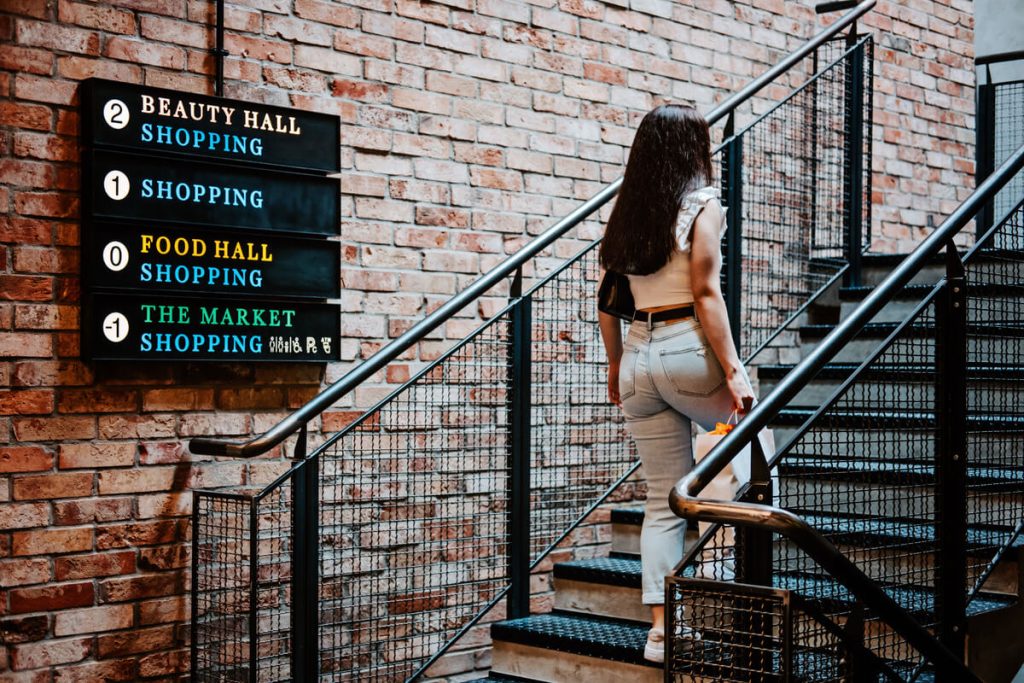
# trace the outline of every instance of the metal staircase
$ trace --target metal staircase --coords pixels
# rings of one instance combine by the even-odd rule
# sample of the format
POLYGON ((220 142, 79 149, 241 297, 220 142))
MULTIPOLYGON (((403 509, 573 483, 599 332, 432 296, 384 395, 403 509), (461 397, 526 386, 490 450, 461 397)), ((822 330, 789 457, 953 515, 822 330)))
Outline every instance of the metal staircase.
MULTIPOLYGON (((639 604, 634 510, 612 512, 611 557, 581 557, 553 564, 554 613, 531 615, 531 575, 573 550, 576 535, 602 533, 589 525, 617 497, 630 498, 636 466, 618 410, 606 402, 603 358, 593 302, 596 242, 545 272, 551 253, 616 194, 615 182, 269 431, 245 443, 193 439, 194 454, 254 458, 285 444, 295 460, 277 480, 237 489, 196 491, 193 505, 192 678, 197 681, 395 681, 420 679, 462 638, 474 641, 503 608, 508 619, 493 624, 494 667, 489 680, 915 680, 966 672, 957 653, 971 624, 1015 602, 1019 583, 1007 580, 1006 558, 1017 544, 1019 455, 1002 435, 1021 430, 1012 406, 1020 387, 1000 367, 1000 357, 1017 340, 1016 312, 1003 293, 1016 287, 1016 214, 998 223, 1000 252, 972 252, 962 296, 990 307, 990 316, 962 321, 960 337, 977 342, 958 376, 948 333, 952 313, 948 273, 932 261, 939 248, 907 262, 877 264, 862 253, 870 238, 871 38, 856 32, 856 20, 876 4, 867 0, 707 115, 710 123, 725 122, 716 156, 729 217, 724 278, 731 318, 744 355, 760 368, 762 404, 677 490, 677 512, 716 523, 691 549, 668 588, 670 624, 685 622, 705 635, 697 647, 671 639, 666 671, 641 661, 646 616, 639 604), (508 305, 335 434, 315 438, 310 427, 330 408, 481 296, 508 292, 508 305), (766 455, 740 502, 707 503, 694 496, 761 426, 774 427, 779 453, 766 455), (723 544, 723 524, 736 525, 738 583, 701 580, 701 552, 723 544), (935 439, 951 459, 952 423, 976 431, 991 457, 951 469, 935 467, 935 439), (803 83, 741 127, 736 111, 784 73, 803 83), (949 377, 971 388, 963 405, 950 403, 949 377), (800 364, 784 365, 795 343, 807 354, 800 364), (956 551, 969 559, 958 572, 946 571, 956 551), (971 413, 970 405, 998 405, 1002 413, 971 413), (894 455, 892 434, 906 434, 905 448, 894 455), (871 289, 876 273, 891 270, 882 287, 871 289), (965 514, 947 513, 959 499, 965 514)), ((974 194, 942 227, 947 237, 964 226, 995 189, 974 194)), ((1001 186, 1024 164, 1021 154, 994 174, 1001 186)))

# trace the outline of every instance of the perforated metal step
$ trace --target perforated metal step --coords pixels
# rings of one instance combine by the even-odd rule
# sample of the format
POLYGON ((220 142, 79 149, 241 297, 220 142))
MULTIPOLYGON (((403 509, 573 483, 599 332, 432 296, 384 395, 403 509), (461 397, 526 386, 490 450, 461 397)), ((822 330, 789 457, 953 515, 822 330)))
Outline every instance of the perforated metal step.
POLYGON ((643 658, 643 651, 649 627, 639 623, 566 614, 556 612, 495 623, 491 627, 492 639, 581 655, 647 666, 656 666, 643 658))
POLYGON ((604 558, 596 558, 559 563, 554 566, 553 573, 555 578, 580 581, 598 584, 640 588, 642 572, 640 559, 635 556, 612 556, 604 558))

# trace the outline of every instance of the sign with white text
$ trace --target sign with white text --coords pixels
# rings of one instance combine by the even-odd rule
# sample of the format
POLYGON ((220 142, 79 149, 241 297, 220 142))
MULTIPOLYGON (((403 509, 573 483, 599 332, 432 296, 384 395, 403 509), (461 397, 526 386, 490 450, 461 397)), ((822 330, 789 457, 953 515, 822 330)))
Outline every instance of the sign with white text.
POLYGON ((132 84, 93 78, 85 81, 81 93, 83 116, 83 137, 87 145, 158 154, 190 156, 203 159, 271 165, 322 172, 337 172, 339 168, 340 124, 337 116, 132 84))
POLYGON ((93 293, 86 298, 83 328, 83 346, 91 357, 98 360, 161 360, 232 361, 255 360, 293 361, 330 361, 339 359, 338 331, 340 324, 340 308, 331 304, 288 302, 263 302, 247 299, 166 297, 93 293))
POLYGON ((191 230, 158 226, 152 227, 100 223, 93 225, 83 245, 82 259, 84 283, 88 289, 109 289, 154 292, 197 292, 223 294, 229 296, 241 294, 271 297, 337 298, 340 294, 339 272, 340 254, 338 243, 332 241, 219 231, 191 230))
POLYGON ((160 158, 96 150, 85 155, 86 172, 93 180, 86 197, 87 211, 93 217, 136 221, 171 222, 181 225, 201 225, 323 235, 337 234, 340 226, 340 198, 338 182, 332 178, 273 172, 266 170, 199 162, 171 163, 160 158))

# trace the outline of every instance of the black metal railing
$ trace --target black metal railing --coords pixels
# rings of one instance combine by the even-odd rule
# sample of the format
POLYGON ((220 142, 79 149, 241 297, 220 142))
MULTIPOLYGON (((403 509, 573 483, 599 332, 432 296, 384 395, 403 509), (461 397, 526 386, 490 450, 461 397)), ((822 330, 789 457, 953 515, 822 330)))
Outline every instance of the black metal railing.
MULTIPOLYGON (((994 564, 1019 535, 1022 512, 1019 494, 1024 490, 1019 449, 1013 448, 1023 420, 1015 379, 1024 363, 1024 335, 1017 298, 1024 289, 1022 200, 961 259, 951 239, 1024 168, 1023 145, 768 394, 728 437, 675 487, 671 502, 678 515, 744 527, 737 540, 737 557, 768 546, 767 561, 739 564, 741 581, 790 590, 821 608, 834 623, 849 622, 855 612, 876 625, 857 642, 883 660, 905 680, 914 680, 924 662, 934 665, 941 680, 976 680, 962 662, 969 602, 985 600, 980 588, 994 564), (748 443, 754 455, 754 482, 738 503, 699 500, 695 496, 748 443), (870 322, 945 244, 947 249, 946 270, 925 295, 887 322, 870 322), (832 360, 857 365, 829 397, 805 414, 786 408, 832 360), (797 426, 768 463, 755 436, 768 423, 797 426)), ((722 529, 707 534, 713 544, 721 545, 722 529)), ((683 579, 682 586, 693 591, 693 579, 683 579)))
MULTIPOLYGON (((506 598, 508 615, 528 613, 531 568, 575 530, 637 467, 618 409, 606 402, 605 360, 592 297, 597 277, 596 241, 543 277, 536 274, 538 257, 612 198, 619 187, 615 182, 273 428, 244 444, 201 438, 191 441, 193 453, 239 457, 259 456, 293 436, 295 464, 272 484, 260 490, 196 492, 193 519, 192 663, 194 681, 302 680, 387 681, 415 678, 506 598), (307 425, 454 315, 512 275, 509 304, 322 445, 307 449, 307 425), (523 271, 537 275, 531 285, 523 281, 523 271)), ((870 42, 860 36, 837 49, 829 41, 875 4, 868 0, 711 112, 709 122, 720 121, 781 74, 798 67, 814 79, 781 107, 815 96, 819 113, 840 128, 850 125, 849 100, 827 106, 822 100, 841 96, 831 84, 850 81, 844 74, 856 60, 870 59, 870 42)), ((826 243, 837 252, 849 252, 847 223, 834 222, 842 236, 830 236, 796 209, 784 239, 751 233, 739 248, 744 269, 753 266, 759 245, 826 243)), ((801 188, 814 187, 804 176, 822 170, 807 162, 765 181, 751 173, 740 197, 743 212, 756 216, 787 210, 789 200, 809 208, 815 198, 775 199, 783 175, 801 173, 801 188)), ((782 150, 772 150, 761 131, 780 122, 778 107, 729 139, 749 141, 780 165, 782 150)), ((835 256, 804 250, 799 258, 825 263, 834 279, 844 269, 835 256)), ((794 298, 775 305, 774 319, 793 320, 804 302, 794 298)), ((819 129, 804 125, 787 133, 810 136, 819 129)))
MULTIPOLYGON (((976 58, 976 63, 979 68, 979 82, 976 88, 976 158, 975 173, 979 182, 985 178, 1015 150, 1020 144, 1024 144, 1024 80, 993 81, 992 64, 1024 63, 1024 50, 976 58)), ((1003 214, 1014 205, 1013 198, 1019 196, 1024 189, 1024 178, 1011 181, 981 213, 976 226, 978 235, 984 234, 993 224, 993 218, 1003 214)))

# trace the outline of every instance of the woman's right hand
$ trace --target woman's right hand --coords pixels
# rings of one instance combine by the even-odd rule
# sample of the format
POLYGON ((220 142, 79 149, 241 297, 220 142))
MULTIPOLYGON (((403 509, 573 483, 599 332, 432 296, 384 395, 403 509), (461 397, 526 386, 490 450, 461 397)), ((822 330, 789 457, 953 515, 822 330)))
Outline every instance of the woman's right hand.
POLYGON ((735 370, 727 380, 727 385, 732 396, 733 402, 733 409, 742 414, 747 413, 752 407, 754 400, 754 396, 753 391, 744 374, 735 370))

